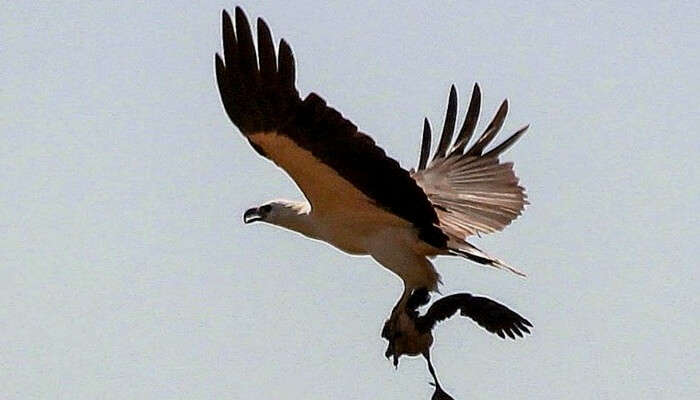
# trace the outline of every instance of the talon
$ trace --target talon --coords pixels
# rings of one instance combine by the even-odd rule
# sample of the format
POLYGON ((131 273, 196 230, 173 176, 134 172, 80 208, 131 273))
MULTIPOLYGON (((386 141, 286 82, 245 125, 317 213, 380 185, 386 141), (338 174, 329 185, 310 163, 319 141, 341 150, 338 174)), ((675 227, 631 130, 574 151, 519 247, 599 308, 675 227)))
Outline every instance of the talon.
POLYGON ((430 300, 430 294, 428 289, 424 287, 415 289, 409 297, 407 301, 407 305, 406 306, 407 310, 416 311, 420 307, 426 305, 430 300))
POLYGON ((385 356, 388 360, 394 354, 393 349, 391 343, 387 348, 385 352, 385 356))

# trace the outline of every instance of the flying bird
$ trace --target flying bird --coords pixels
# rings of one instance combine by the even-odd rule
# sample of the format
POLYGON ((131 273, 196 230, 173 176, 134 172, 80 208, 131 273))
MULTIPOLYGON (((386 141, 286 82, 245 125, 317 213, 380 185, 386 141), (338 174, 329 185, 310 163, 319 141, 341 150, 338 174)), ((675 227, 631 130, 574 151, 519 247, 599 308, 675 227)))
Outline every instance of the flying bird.
POLYGON ((502 128, 509 104, 504 101, 483 133, 469 145, 475 130, 480 110, 481 91, 475 84, 465 120, 454 141, 457 107, 457 91, 451 87, 441 140, 430 158, 431 131, 429 121, 425 120, 420 159, 417 169, 409 171, 404 169, 372 140, 316 93, 310 93, 302 99, 295 83, 295 60, 290 45, 283 39, 275 47, 270 30, 264 20, 257 18, 257 37, 254 41, 249 21, 240 7, 235 10, 235 24, 225 9, 222 14, 223 55, 215 54, 216 79, 223 106, 229 118, 257 152, 281 168, 295 181, 306 200, 274 200, 244 212, 244 223, 260 221, 286 228, 308 237, 324 241, 349 254, 368 255, 402 279, 405 288, 392 313, 398 315, 404 311, 410 294, 417 289, 436 290, 440 278, 430 259, 439 255, 459 256, 484 265, 522 274, 501 260, 486 253, 466 241, 468 236, 499 231, 520 215, 526 203, 526 195, 513 171, 512 164, 500 162, 498 157, 525 133, 527 125, 495 147, 486 149, 502 128))
POLYGON ((429 293, 424 287, 413 292, 408 298, 405 311, 396 318, 386 321, 381 335, 389 342, 385 354, 387 358, 393 357, 394 366, 398 366, 399 359, 402 355, 415 356, 422 355, 425 359, 434 381, 435 390, 432 400, 454 400, 441 387, 430 358, 430 349, 434 341, 432 331, 437 323, 449 318, 459 311, 461 316, 468 317, 489 332, 497 335, 503 339, 507 337, 514 339, 530 333, 531 323, 516 312, 501 304, 486 297, 474 296, 468 293, 459 293, 443 297, 433 303, 423 315, 419 315, 418 308, 428 303, 430 299, 429 293))

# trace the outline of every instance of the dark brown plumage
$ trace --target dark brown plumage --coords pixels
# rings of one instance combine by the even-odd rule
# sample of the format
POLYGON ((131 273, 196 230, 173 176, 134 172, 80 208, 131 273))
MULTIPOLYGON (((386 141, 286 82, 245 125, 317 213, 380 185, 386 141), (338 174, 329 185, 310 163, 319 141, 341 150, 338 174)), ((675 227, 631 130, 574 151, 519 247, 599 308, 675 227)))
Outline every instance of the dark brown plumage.
POLYGON ((401 277, 405 290, 382 332, 389 342, 387 357, 393 356, 396 366, 401 355, 424 355, 437 387, 433 399, 444 400, 452 399, 440 387, 430 360, 429 350, 433 343, 432 330, 437 322, 450 317, 458 311, 502 338, 520 336, 529 332, 530 323, 512 310, 489 299, 464 293, 445 297, 436 301, 423 316, 416 310, 429 301, 427 289, 436 290, 439 276, 429 259, 438 255, 462 256, 478 263, 522 274, 514 268, 467 242, 468 236, 499 231, 520 215, 527 201, 511 163, 502 163, 498 156, 523 135, 527 126, 490 150, 486 149, 504 125, 508 104, 505 100, 484 131, 469 145, 477 125, 481 104, 481 90, 475 85, 464 122, 457 134, 457 90, 451 87, 441 135, 431 160, 431 130, 429 122, 425 120, 419 164, 416 171, 406 171, 368 136, 314 92, 301 99, 295 83, 295 60, 290 46, 282 39, 276 49, 270 30, 262 19, 257 20, 257 41, 253 35, 250 23, 241 8, 236 7, 234 21, 225 10, 222 15, 223 55, 215 54, 216 77, 220 95, 227 115, 259 154, 271 160, 288 173, 306 196, 306 202, 277 201, 245 211, 244 222, 264 221, 296 231, 306 236, 324 241, 351 254, 370 255, 382 265, 401 277))
POLYGON ((398 366, 399 358, 403 355, 415 356, 423 355, 427 362, 429 371, 434 379, 435 392, 432 400, 449 400, 453 398, 441 388, 430 359, 430 349, 434 341, 432 331, 437 323, 451 317, 459 311, 460 315, 471 318, 480 326, 504 339, 508 337, 514 339, 530 333, 531 323, 526 319, 506 306, 488 298, 476 296, 466 293, 460 293, 446 296, 434 302, 422 316, 417 309, 429 302, 430 296, 427 290, 420 289, 413 292, 407 303, 406 314, 402 316, 394 316, 385 322, 381 335, 389 342, 385 354, 388 358, 393 357, 394 366, 398 366))
MULTIPOLYGON (((358 130, 356 126, 327 104, 318 94, 311 93, 302 101, 295 85, 295 63, 292 50, 285 41, 281 39, 277 53, 268 25, 259 17, 257 21, 257 54, 248 20, 241 8, 237 7, 235 11, 235 27, 228 13, 224 10, 222 14, 223 59, 219 54, 215 54, 215 67, 219 92, 227 115, 245 136, 263 132, 274 132, 289 138, 351 183, 382 208, 412 223, 418 228, 421 239, 440 250, 446 247, 447 237, 438 226, 438 217, 430 201, 408 172, 376 145, 372 138, 358 130)), ((269 157, 259 147, 253 146, 262 156, 269 157)))

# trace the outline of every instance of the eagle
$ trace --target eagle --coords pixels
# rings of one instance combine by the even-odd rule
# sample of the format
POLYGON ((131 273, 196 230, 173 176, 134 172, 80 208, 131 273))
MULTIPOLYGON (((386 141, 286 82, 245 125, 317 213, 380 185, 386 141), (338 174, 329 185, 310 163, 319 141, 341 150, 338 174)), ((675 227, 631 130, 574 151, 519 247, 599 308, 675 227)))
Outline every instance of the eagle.
POLYGON ((434 152, 430 157, 432 135, 429 121, 425 119, 418 167, 409 171, 403 168, 370 138, 317 94, 312 92, 302 99, 295 83, 295 60, 291 47, 283 38, 276 47, 267 23, 261 18, 257 19, 255 41, 247 15, 237 6, 233 22, 226 10, 222 12, 223 55, 215 54, 214 59, 217 84, 225 112, 257 153, 273 162, 291 177, 304 195, 305 200, 275 200, 244 211, 244 223, 261 221, 297 232, 307 237, 323 241, 349 254, 369 256, 402 279, 404 290, 392 312, 396 316, 406 312, 406 302, 415 290, 437 291, 440 276, 430 260, 437 256, 459 256, 483 265, 506 270, 522 275, 518 270, 466 241, 469 236, 500 231, 520 215, 527 203, 525 192, 514 172, 512 163, 499 161, 499 156, 524 134, 529 126, 524 126, 498 145, 488 148, 503 126, 508 109, 507 100, 502 103, 486 129, 472 141, 480 112, 482 92, 475 84, 462 128, 455 132, 457 109, 457 90, 451 86, 442 134, 434 152))

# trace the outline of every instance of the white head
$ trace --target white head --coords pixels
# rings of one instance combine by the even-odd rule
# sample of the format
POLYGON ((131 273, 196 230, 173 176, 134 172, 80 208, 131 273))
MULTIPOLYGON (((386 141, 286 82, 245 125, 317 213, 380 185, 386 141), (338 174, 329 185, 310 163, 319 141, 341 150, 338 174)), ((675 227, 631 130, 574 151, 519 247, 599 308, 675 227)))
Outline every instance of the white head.
POLYGON ((310 210, 309 204, 305 202, 299 202, 287 200, 275 200, 266 203, 260 206, 249 209, 244 213, 243 219, 246 224, 254 222, 260 221, 283 227, 306 234, 304 227, 310 210))

